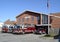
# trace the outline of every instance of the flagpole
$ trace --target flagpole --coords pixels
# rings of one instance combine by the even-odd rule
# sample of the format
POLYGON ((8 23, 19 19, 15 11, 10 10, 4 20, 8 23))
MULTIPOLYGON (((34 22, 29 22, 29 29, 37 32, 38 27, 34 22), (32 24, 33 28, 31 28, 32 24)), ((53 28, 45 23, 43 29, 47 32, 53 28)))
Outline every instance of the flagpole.
POLYGON ((50 22, 50 18, 48 14, 48 33, 49 35, 49 31, 50 25, 49 27, 50 22))
MULTIPOLYGON (((49 35, 49 30, 50 26, 49 28, 50 20, 50 16, 48 15, 48 33, 49 35)), ((49 0, 47 0, 47 6, 48 14, 49 14, 50 13, 49 10, 49 0)))

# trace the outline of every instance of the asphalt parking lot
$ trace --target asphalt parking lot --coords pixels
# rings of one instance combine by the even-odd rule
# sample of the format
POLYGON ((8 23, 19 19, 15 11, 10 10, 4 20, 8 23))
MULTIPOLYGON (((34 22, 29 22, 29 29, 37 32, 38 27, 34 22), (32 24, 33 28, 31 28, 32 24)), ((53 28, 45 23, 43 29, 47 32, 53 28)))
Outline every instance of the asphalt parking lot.
POLYGON ((30 34, 26 34, 22 35, 22 34, 17 35, 9 33, 0 33, 0 42, 58 42, 58 40, 52 39, 48 39, 38 38, 42 35, 30 34))

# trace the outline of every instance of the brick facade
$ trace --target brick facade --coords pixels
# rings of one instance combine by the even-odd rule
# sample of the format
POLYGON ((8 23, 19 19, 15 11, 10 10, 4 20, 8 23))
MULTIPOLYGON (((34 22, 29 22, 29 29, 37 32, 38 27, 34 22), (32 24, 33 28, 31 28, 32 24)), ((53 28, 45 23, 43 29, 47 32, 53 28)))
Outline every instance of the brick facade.
POLYGON ((30 11, 26 11, 16 17, 16 20, 17 20, 17 24, 34 24, 35 25, 35 24, 40 24, 41 22, 40 20, 41 20, 41 15, 39 13, 31 12, 30 11), (38 23, 37 17, 39 17, 40 19, 38 23), (40 22, 40 23, 39 23, 40 22))
POLYGON ((60 28, 60 20, 59 16, 60 18, 60 13, 54 13, 50 15, 54 15, 52 17, 51 27, 54 28, 60 28), (58 17, 55 17, 56 16, 58 17))
MULTIPOLYGON (((36 13, 36 12, 26 11, 21 14, 20 15, 16 16, 16 21, 17 21, 17 24, 34 24, 34 25, 43 23, 42 19, 43 20, 43 18, 41 17, 42 14, 39 13, 36 13), (39 21, 37 21, 37 17, 39 17, 39 21), (32 16, 34 19, 32 20, 32 16), (27 18, 29 18, 28 20, 27 18)), ((52 13, 51 15, 54 15, 54 16, 50 16, 50 24, 51 24, 51 28, 60 28, 60 18, 54 17, 54 16, 59 16, 60 17, 60 13, 52 13)), ((47 23, 47 26, 48 26, 48 23, 47 23)), ((45 15, 44 13, 43 15, 45 15)), ((48 16, 48 15, 47 15, 48 16)), ((47 17, 48 18, 48 17, 47 17)), ((46 18, 45 18, 46 19, 46 18)), ((46 22, 46 21, 45 22, 46 22)), ((48 21, 47 21, 48 22, 48 21)))

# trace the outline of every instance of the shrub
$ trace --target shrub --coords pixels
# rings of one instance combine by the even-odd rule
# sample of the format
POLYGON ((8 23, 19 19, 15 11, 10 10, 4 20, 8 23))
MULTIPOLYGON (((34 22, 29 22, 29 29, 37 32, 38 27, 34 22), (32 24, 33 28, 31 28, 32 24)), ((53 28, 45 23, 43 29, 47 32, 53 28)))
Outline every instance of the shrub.
POLYGON ((53 37, 51 35, 47 34, 48 35, 44 35, 44 37, 53 37))

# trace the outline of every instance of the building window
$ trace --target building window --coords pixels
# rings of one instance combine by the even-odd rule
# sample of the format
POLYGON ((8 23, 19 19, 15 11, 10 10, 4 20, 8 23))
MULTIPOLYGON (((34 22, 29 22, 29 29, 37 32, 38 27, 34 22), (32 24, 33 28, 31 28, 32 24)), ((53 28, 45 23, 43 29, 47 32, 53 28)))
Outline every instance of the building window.
POLYGON ((22 22, 24 22, 24 18, 22 18, 22 22))
POLYGON ((48 15, 46 15, 42 14, 42 24, 48 24, 48 15))
POLYGON ((40 16, 37 16, 37 19, 39 25, 40 23, 40 16))
POLYGON ((51 16, 50 18, 50 24, 51 24, 53 19, 52 18, 51 16))
POLYGON ((28 20, 29 22, 30 16, 26 16, 25 19, 28 23, 28 20))
POLYGON ((29 20, 29 18, 26 18, 27 23, 29 20))
POLYGON ((40 20, 40 18, 41 17, 37 16, 37 20, 40 20))
POLYGON ((32 21, 34 21, 34 17, 32 16, 31 20, 32 18, 32 21))

